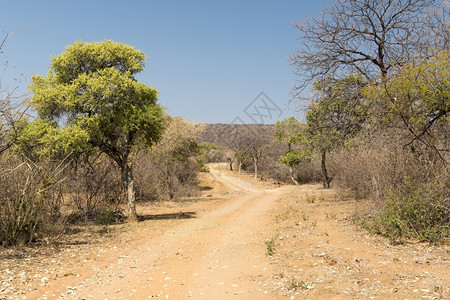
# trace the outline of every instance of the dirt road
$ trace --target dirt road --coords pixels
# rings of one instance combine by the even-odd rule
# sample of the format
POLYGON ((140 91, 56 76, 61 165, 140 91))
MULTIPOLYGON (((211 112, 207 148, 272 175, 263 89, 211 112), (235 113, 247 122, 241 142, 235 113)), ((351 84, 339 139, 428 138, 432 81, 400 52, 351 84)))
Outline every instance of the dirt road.
POLYGON ((86 242, 81 238, 47 253, 0 253, 0 299, 146 299, 150 298, 173 299, 422 299, 448 299, 450 251, 448 246, 431 247, 424 244, 392 245, 384 238, 368 234, 353 223, 352 215, 366 207, 367 202, 354 200, 333 190, 324 190, 318 185, 271 187, 246 175, 239 176, 226 170, 226 164, 211 165, 211 174, 203 174, 204 195, 200 201, 163 204, 146 210, 141 206, 138 211, 143 217, 142 222, 117 226, 114 234, 96 235, 97 241, 86 242), (273 254, 268 256, 268 240, 273 254))
POLYGON ((215 210, 198 218, 192 218, 154 238, 139 241, 134 248, 105 263, 98 261, 93 275, 80 281, 72 281, 69 287, 65 289, 57 284, 48 286, 46 291, 36 291, 31 297, 61 298, 90 299, 145 299, 155 297, 166 299, 183 299, 189 297, 209 299, 224 299, 233 297, 239 299, 273 299, 277 297, 265 285, 260 279, 271 273, 271 263, 266 258, 264 243, 269 233, 267 229, 271 220, 265 216, 282 192, 282 189, 274 190, 267 190, 226 174, 219 168, 213 168, 210 173, 214 180, 220 182, 228 189, 233 191, 231 199, 215 210))

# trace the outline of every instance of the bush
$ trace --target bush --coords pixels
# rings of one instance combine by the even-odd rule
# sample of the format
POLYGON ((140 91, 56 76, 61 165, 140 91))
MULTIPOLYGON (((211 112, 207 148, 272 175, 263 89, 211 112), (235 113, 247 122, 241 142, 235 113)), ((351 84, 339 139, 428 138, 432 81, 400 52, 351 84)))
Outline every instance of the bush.
POLYGON ((169 200, 190 196, 195 196, 199 193, 197 176, 198 168, 197 160, 188 158, 180 160, 173 159, 167 155, 167 153, 156 151, 143 151, 135 157, 135 172, 140 175, 135 177, 136 193, 136 197, 137 201, 146 201, 169 200))
POLYGON ((205 171, 203 163, 200 158, 202 154, 201 148, 195 141, 196 138, 201 128, 181 118, 167 118, 166 128, 158 144, 150 150, 144 150, 137 153, 133 160, 135 174, 139 174, 139 176, 135 176, 136 196, 137 201, 167 200, 178 199, 183 197, 196 195, 199 193, 197 175, 198 171, 205 171))
POLYGON ((101 208, 96 216, 96 223, 99 225, 103 225, 105 226, 120 223, 124 218, 124 217, 123 213, 119 210, 112 210, 112 209, 108 207, 104 207, 102 208, 101 208))
POLYGON ((403 147, 402 137, 395 130, 391 130, 353 147, 336 155, 336 166, 337 172, 336 183, 341 187, 351 189, 358 198, 365 198, 372 201, 374 209, 367 212, 371 218, 366 217, 363 221, 368 228, 395 241, 413 238, 432 243, 442 242, 448 236, 450 217, 449 188, 448 171, 445 165, 435 152, 417 143, 411 149, 403 147))
POLYGON ((67 203, 71 209, 78 217, 72 216, 69 223, 76 221, 76 223, 82 221, 86 222, 90 220, 95 220, 99 212, 102 208, 108 207, 114 211, 123 200, 123 189, 119 171, 117 166, 106 154, 94 156, 87 156, 79 157, 72 162, 70 170, 65 173, 66 177, 65 184, 67 203))
POLYGON ((425 189, 409 184, 407 188, 401 191, 390 191, 387 196, 386 205, 385 209, 379 214, 372 224, 372 228, 394 241, 398 241, 404 239, 414 238, 431 243, 438 243, 448 236, 450 229, 450 204, 447 198, 446 202, 444 196, 439 194, 441 188, 432 185, 425 189))
POLYGON ((0 194, 0 243, 7 246, 28 244, 40 236, 44 236, 61 228, 58 224, 60 224, 61 216, 60 209, 62 198, 61 186, 59 183, 60 165, 49 162, 45 163, 35 163, 21 159, 12 153, 7 153, 2 156, 0 160, 0 189, 2 192, 0 194))

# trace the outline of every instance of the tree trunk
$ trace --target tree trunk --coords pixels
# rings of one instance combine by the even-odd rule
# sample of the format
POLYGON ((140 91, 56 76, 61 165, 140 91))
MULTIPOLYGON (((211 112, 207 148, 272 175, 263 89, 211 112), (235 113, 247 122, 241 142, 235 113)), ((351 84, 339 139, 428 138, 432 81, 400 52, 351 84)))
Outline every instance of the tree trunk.
POLYGON ((134 182, 132 174, 132 168, 128 163, 128 159, 124 159, 124 162, 122 166, 122 181, 124 188, 126 198, 128 205, 128 216, 130 221, 133 222, 137 222, 137 217, 135 199, 135 195, 134 182))
POLYGON ((227 158, 227 159, 229 163, 230 172, 231 171, 233 171, 233 160, 231 158, 227 158))
POLYGON ((328 173, 326 167, 326 150, 323 150, 322 153, 321 168, 322 166, 323 182, 324 188, 330 188, 330 184, 332 179, 328 177, 328 173))
POLYGON ((254 159, 254 175, 255 179, 257 179, 258 173, 258 160, 256 159, 254 159))
POLYGON ((238 174, 241 175, 242 163, 243 162, 239 162, 238 165, 238 174))
POLYGON ((298 185, 299 184, 297 180, 294 178, 293 169, 292 165, 289 165, 289 169, 290 177, 292 181, 295 185, 298 185))

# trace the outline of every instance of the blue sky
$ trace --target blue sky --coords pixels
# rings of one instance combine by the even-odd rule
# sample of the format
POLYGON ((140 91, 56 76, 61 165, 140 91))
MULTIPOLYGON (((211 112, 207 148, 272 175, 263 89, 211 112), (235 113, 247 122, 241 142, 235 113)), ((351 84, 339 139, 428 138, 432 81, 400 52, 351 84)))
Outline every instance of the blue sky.
MULTIPOLYGON (((291 87, 296 83, 293 68, 289 66, 288 56, 298 48, 297 33, 290 23, 318 14, 329 1, 324 0, 234 1, 84 1, 2 1, 1 8, 0 30, 6 32, 18 31, 9 37, 0 56, 0 62, 9 61, 5 78, 22 74, 27 81, 33 74, 46 74, 50 61, 50 57, 62 53, 65 46, 79 40, 88 42, 108 39, 132 45, 148 54, 147 66, 138 79, 160 91, 160 103, 167 108, 169 114, 208 123, 228 123, 233 122, 252 123, 251 116, 243 111, 252 103, 260 107, 262 99, 255 99, 262 91, 272 102, 268 105, 280 107, 283 113, 274 114, 269 118, 264 118, 263 123, 271 123, 295 114, 296 106, 293 102, 289 105, 291 87)), ((25 87, 27 83, 21 82, 21 88, 25 87)))

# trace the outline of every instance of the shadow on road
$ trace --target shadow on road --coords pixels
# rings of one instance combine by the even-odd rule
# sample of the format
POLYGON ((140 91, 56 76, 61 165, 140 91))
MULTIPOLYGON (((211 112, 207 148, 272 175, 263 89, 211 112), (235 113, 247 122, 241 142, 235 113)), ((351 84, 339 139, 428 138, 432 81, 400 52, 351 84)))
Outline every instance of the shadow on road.
POLYGON ((162 220, 181 219, 187 219, 196 218, 196 212, 180 212, 178 213, 162 214, 146 215, 138 216, 138 220, 140 221, 153 220, 162 220))

